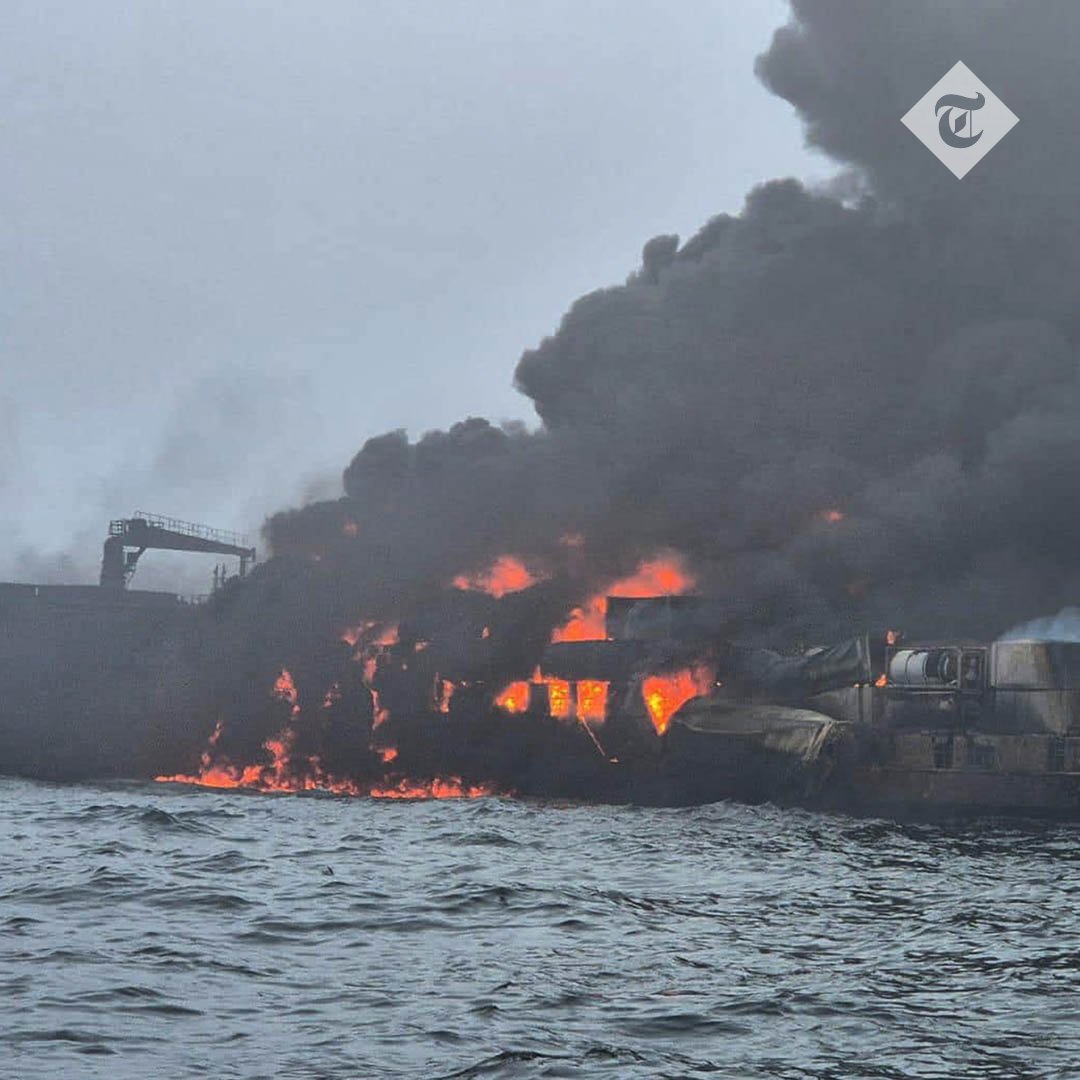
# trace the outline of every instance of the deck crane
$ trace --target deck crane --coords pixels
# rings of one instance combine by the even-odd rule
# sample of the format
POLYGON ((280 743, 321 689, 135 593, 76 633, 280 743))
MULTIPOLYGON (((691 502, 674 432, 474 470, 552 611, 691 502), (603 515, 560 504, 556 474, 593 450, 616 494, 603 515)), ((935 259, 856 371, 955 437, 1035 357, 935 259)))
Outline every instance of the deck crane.
POLYGON ((101 587, 117 590, 125 589, 136 569, 139 558, 147 549, 158 549, 218 554, 238 557, 240 561, 239 573, 241 577, 246 575, 248 564, 256 560, 256 549, 247 545, 246 538, 239 534, 166 517, 136 511, 131 518, 110 521, 109 535, 104 544, 100 581, 101 587))

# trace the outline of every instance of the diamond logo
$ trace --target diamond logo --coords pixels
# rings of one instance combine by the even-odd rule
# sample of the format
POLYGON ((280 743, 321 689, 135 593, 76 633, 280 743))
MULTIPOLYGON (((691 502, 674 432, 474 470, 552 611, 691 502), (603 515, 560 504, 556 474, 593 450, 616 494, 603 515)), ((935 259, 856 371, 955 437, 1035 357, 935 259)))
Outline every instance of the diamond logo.
POLYGON ((1018 117, 962 62, 957 62, 900 120, 959 180, 963 178, 1018 122, 1018 117))

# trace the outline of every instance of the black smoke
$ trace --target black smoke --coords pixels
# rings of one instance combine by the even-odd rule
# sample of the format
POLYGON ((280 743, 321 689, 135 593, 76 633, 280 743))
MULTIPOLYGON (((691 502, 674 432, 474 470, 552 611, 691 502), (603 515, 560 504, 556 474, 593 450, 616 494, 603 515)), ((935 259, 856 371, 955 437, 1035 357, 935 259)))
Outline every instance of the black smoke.
POLYGON ((1080 8, 1075 3, 936 0, 861 5, 842 0, 793 0, 791 18, 758 62, 759 77, 800 112, 809 143, 838 161, 837 180, 817 190, 784 178, 753 189, 739 215, 717 215, 686 241, 663 235, 645 242, 641 264, 622 285, 598 290, 574 302, 553 334, 519 358, 514 383, 536 406, 538 430, 473 418, 410 442, 400 430, 368 439, 344 471, 342 497, 276 514, 264 529, 275 559, 216 608, 204 640, 223 658, 213 697, 228 696, 229 679, 292 663, 323 687, 344 660, 339 629, 362 619, 385 624, 444 618, 445 665, 468 664, 475 633, 454 644, 454 627, 475 625, 475 612, 459 617, 449 582, 511 552, 526 562, 543 584, 484 612, 496 657, 487 661, 492 677, 519 677, 535 664, 544 641, 573 605, 662 549, 681 553, 703 592, 721 602, 724 635, 746 643, 780 646, 837 638, 869 627, 898 626, 910 635, 995 637, 1010 626, 1074 601, 1080 593, 1080 215, 1075 196, 1080 8), (900 116, 961 59, 1020 116, 1020 123, 963 181, 957 181, 900 123, 900 116))
POLYGON ((1070 117, 1080 89, 1070 45, 1080 27, 1080 8, 1068 3, 915 3, 861 6, 835 0, 795 0, 791 19, 758 62, 761 79, 800 110, 810 143, 838 159, 846 173, 825 191, 778 179, 752 191, 740 215, 719 215, 684 243, 665 235, 645 243, 642 265, 623 285, 596 291, 573 304, 555 333, 522 356, 513 376, 542 421, 538 432, 504 429, 474 418, 410 444, 400 431, 369 440, 344 472, 344 497, 271 518, 266 535, 277 552, 320 552, 336 590, 358 609, 397 614, 425 601, 455 573, 512 551, 563 573, 567 533, 583 536, 577 591, 601 584, 661 547, 685 553, 703 591, 725 600, 742 637, 775 644, 835 636, 866 625, 901 624, 911 633, 994 636, 1012 623, 1059 606, 1077 593, 1080 528, 1080 393, 1076 350, 1080 257, 1073 163, 1079 146, 1070 117), (955 180, 899 123, 900 116, 960 58, 1021 117, 1021 122, 964 181, 955 180), (360 537, 350 545, 336 535, 342 515, 360 522, 360 537))

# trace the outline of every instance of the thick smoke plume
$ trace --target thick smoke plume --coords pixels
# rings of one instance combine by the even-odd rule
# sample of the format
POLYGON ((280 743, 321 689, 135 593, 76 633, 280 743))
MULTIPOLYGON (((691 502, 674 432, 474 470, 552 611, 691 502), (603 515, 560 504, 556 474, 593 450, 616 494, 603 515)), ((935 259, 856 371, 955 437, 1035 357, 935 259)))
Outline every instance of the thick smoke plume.
POLYGON ((642 266, 623 284, 577 300, 554 335, 521 357, 514 378, 543 421, 538 433, 501 429, 474 418, 410 444, 400 431, 369 440, 345 471, 345 497, 274 517, 266 531, 275 552, 318 557, 336 601, 376 617, 401 617, 460 571, 481 567, 506 550, 536 560, 555 576, 567 570, 565 535, 583 537, 574 568, 580 594, 662 547, 687 556, 702 591, 727 601, 732 627, 745 637, 778 643, 835 635, 866 625, 901 624, 910 632, 988 636, 1077 595, 1080 518, 1080 387, 1075 344, 1080 263, 1071 108, 1080 90, 1070 43, 1080 28, 1080 9, 1069 3, 917 3, 857 6, 840 0, 796 0, 792 18, 758 62, 762 80, 800 110, 810 141, 851 169, 835 192, 810 191, 791 179, 767 183, 751 193, 740 216, 717 216, 686 242, 659 236, 645 244, 642 266), (899 117, 960 57, 1020 115, 1021 123, 964 182, 956 181, 899 123, 899 117), (341 536, 342 519, 359 523, 356 539, 341 536))
MULTIPOLYGON (((439 623, 443 663, 507 679, 527 676, 552 631, 576 604, 661 550, 681 554, 701 594, 718 598, 715 632, 741 642, 782 646, 825 640, 870 627, 899 626, 912 635, 991 637, 1080 596, 1080 383, 1076 343, 1080 328, 1080 215, 1074 193, 1078 147, 1071 109, 1080 96, 1073 44, 1080 35, 1080 7, 1073 2, 933 1, 859 5, 843 0, 793 0, 791 19, 758 62, 759 77, 801 113, 810 143, 836 159, 844 171, 826 191, 779 179, 752 190, 740 215, 718 215, 688 239, 653 237, 627 282, 575 301, 554 334, 520 357, 513 377, 542 422, 535 432, 474 417, 411 443, 401 431, 369 439, 345 470, 343 496, 275 515, 264 531, 276 558, 214 609, 199 648, 214 651, 216 676, 197 694, 217 715, 255 716, 260 706, 234 687, 291 664, 299 685, 328 686, 345 658, 339 632, 348 625, 439 623), (957 180, 899 124, 899 117, 960 58, 1020 116, 1020 123, 963 182, 957 180), (507 552, 523 561, 539 585, 499 600, 447 588, 456 576, 481 573, 507 552), (475 656, 473 637, 455 627, 488 626, 490 651, 475 656)), ((251 723, 254 743, 275 722, 251 723)))

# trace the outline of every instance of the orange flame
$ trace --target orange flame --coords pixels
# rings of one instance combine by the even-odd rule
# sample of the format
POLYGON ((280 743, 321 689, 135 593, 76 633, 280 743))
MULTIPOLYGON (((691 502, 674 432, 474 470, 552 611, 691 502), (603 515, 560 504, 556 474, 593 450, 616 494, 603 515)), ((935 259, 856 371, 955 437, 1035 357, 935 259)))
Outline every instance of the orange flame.
POLYGON ((819 519, 830 524, 836 524, 844 520, 846 515, 841 511, 835 508, 831 508, 821 511, 818 515, 819 519))
POLYGON ((590 597, 583 606, 572 609, 568 622, 553 631, 551 640, 555 642, 604 640, 606 635, 605 622, 608 596, 635 598, 643 598, 665 595, 683 595, 695 587, 695 579, 684 567, 681 557, 674 552, 641 562, 634 574, 612 583, 601 592, 590 597))
MULTIPOLYGON (((274 758, 270 765, 251 765, 240 768, 225 763, 204 768, 194 775, 156 776, 156 782, 180 783, 216 789, 247 789, 267 793, 294 793, 320 790, 340 795, 363 796, 379 799, 477 798, 497 794, 490 785, 466 784, 458 777, 439 778, 423 781, 400 779, 373 785, 361 785, 351 779, 336 777, 323 771, 317 757, 307 760, 308 771, 298 775, 284 772, 289 763, 287 753, 288 733, 277 738, 268 740, 265 745, 274 758)), ((397 758, 396 748, 386 748, 379 752, 386 764, 397 758)))
POLYGON ((350 626, 342 630, 340 639, 351 647, 355 647, 366 633, 376 625, 373 621, 363 621, 350 626))
POLYGON ((455 685, 452 681, 445 679, 439 679, 439 692, 437 700, 438 711, 443 714, 449 714, 451 701, 455 690, 455 685))
POLYGON ((874 682, 874 686, 880 688, 887 686, 888 682, 886 673, 882 673, 874 682))
POLYGON ((536 584, 537 579, 519 558, 511 555, 502 555, 497 558, 488 570, 472 575, 458 575, 452 580, 452 585, 459 590, 484 592, 497 599, 507 594, 521 591, 536 584))
POLYGON ((298 699, 298 693, 291 673, 286 669, 283 668, 273 686, 273 691, 274 695, 295 705, 298 699))
POLYGON ((403 779, 393 786, 372 787, 369 792, 370 797, 378 799, 424 799, 477 798, 495 795, 494 789, 486 785, 466 785, 458 777, 434 778, 426 782, 418 782, 403 779))
POLYGON ((373 709, 373 729, 382 725, 389 717, 389 711, 381 705, 379 692, 369 687, 369 692, 371 696, 373 709))
MULTIPOLYGON (((319 758, 313 755, 297 761, 293 754, 295 731, 287 728, 263 742, 263 748, 271 759, 266 763, 235 766, 225 760, 214 761, 223 728, 219 722, 210 736, 201 758, 201 767, 198 773, 155 776, 156 782, 181 783, 219 789, 248 789, 264 792, 292 793, 317 790, 352 796, 368 795, 373 798, 431 798, 476 797, 494 794, 494 789, 485 785, 466 785, 458 777, 438 778, 422 781, 399 779, 372 786, 363 786, 351 779, 336 776, 325 771, 319 758)), ((299 711, 297 688, 289 671, 283 669, 273 685, 272 696, 292 704, 294 717, 299 711)), ((373 748, 385 765, 398 758, 397 748, 389 747, 373 748)), ((376 706, 376 716, 379 723, 377 695, 372 691, 376 706)))
POLYGON ((688 701, 695 697, 710 693, 715 685, 715 673, 703 664, 691 668, 683 669, 670 674, 649 676, 643 680, 641 690, 644 702, 657 733, 662 736, 667 730, 673 715, 688 701))
POLYGON ((569 681, 548 677, 535 680, 548 686, 549 712, 553 718, 564 719, 571 717, 571 704, 570 685, 569 681))
POLYGON ((355 793, 355 785, 351 781, 338 779, 323 772, 317 758, 310 758, 304 764, 308 767, 301 773, 295 773, 290 750, 295 735, 288 729, 266 740, 262 746, 270 756, 269 763, 238 767, 225 762, 215 763, 212 759, 212 749, 220 736, 220 724, 209 741, 208 749, 202 756, 202 769, 195 775, 180 774, 154 777, 159 782, 175 782, 222 789, 249 788, 269 792, 293 792, 320 789, 349 794, 355 793))
POLYGON ((596 680, 582 680, 577 683, 576 704, 578 717, 582 720, 593 720, 602 721, 606 719, 608 690, 609 686, 608 682, 596 680))
POLYGON ((530 702, 530 683, 523 681, 510 683, 495 699, 494 704, 510 713, 522 713, 528 710, 530 702))
MULTIPOLYGON (((160 775, 155 777, 156 782, 186 784, 215 789, 245 789, 268 793, 293 793, 318 790, 340 795, 403 799, 477 797, 495 794, 495 788, 485 785, 465 785, 458 777, 440 778, 424 781, 401 779, 374 785, 362 785, 351 779, 334 776, 323 769, 318 757, 312 756, 303 761, 300 772, 290 753, 295 733, 287 730, 265 741, 264 748, 272 758, 269 763, 236 767, 225 761, 214 763, 212 757, 222 730, 219 722, 201 758, 203 767, 195 774, 160 775)), ((376 750, 385 765, 397 759, 398 751, 393 746, 376 750)))
POLYGON ((342 525, 342 534, 349 538, 355 538, 359 535, 360 527, 356 521, 347 518, 342 525))
POLYGON ((294 717, 300 714, 301 708, 298 702, 298 692, 291 674, 287 669, 282 669, 273 687, 273 695, 280 700, 287 702, 291 705, 291 713, 294 717))
POLYGON ((530 681, 516 681, 504 688, 494 700, 494 705, 511 713, 525 713, 532 703, 532 687, 547 687, 548 713, 552 718, 567 719, 575 715, 580 719, 603 721, 606 717, 609 682, 596 680, 581 680, 575 684, 576 693, 572 693, 572 683, 568 680, 543 675, 538 666, 530 681))

